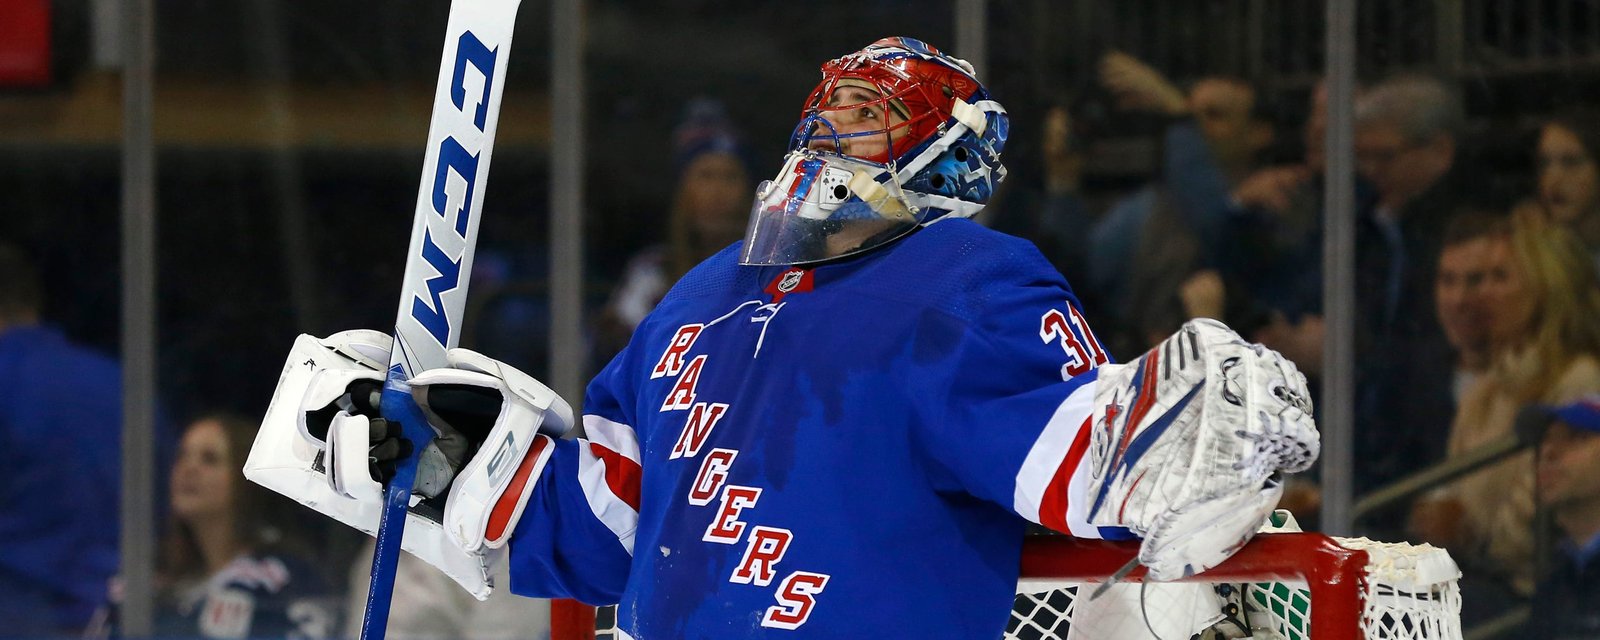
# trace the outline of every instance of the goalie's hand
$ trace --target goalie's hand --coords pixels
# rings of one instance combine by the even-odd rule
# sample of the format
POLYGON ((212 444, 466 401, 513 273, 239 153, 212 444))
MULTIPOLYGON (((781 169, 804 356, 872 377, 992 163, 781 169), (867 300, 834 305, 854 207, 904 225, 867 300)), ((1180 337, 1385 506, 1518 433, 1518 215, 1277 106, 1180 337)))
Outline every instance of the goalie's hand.
POLYGON ((378 406, 382 382, 371 377, 372 373, 358 370, 355 379, 344 384, 342 394, 339 385, 345 375, 330 375, 324 378, 314 377, 310 388, 320 392, 307 394, 305 404, 315 406, 301 412, 302 431, 315 442, 319 439, 325 451, 324 462, 330 486, 345 497, 371 497, 377 489, 364 479, 350 476, 360 469, 363 456, 357 455, 364 448, 367 473, 371 481, 386 485, 395 476, 398 461, 411 455, 413 444, 403 437, 400 424, 380 418, 378 406), (324 402, 329 394, 336 394, 333 400, 324 402))
MULTIPOLYGON (((297 425, 302 435, 322 453, 323 473, 330 487, 341 496, 362 501, 382 501, 382 486, 395 476, 396 462, 412 454, 412 443, 400 436, 400 425, 382 419, 379 408, 388 354, 394 340, 387 334, 369 330, 351 330, 334 334, 318 341, 346 358, 329 362, 311 377, 300 400, 297 425)), ((456 431, 434 424, 436 438, 420 455, 414 492, 432 498, 446 491, 467 449, 466 439, 456 431)))
POLYGON ((413 444, 403 437, 400 424, 380 418, 370 419, 368 434, 369 448, 368 473, 372 479, 386 486, 396 475, 398 461, 409 456, 413 450, 413 444))
MULTIPOLYGON (((420 457, 414 492, 429 498, 437 497, 447 491, 457 474, 475 450, 487 437, 502 413, 502 397, 497 389, 465 385, 441 385, 431 388, 420 373, 411 382, 412 392, 435 435, 420 457)), ((369 461, 368 469, 371 479, 386 486, 395 475, 398 462, 412 454, 413 444, 404 438, 399 424, 377 417, 375 405, 378 394, 373 394, 374 409, 368 416, 367 442, 369 461)))
POLYGON ((1223 562, 1248 541, 1277 502, 1283 490, 1281 473, 1303 471, 1315 461, 1320 445, 1304 376, 1284 357, 1262 346, 1249 344, 1220 322, 1202 319, 1189 321, 1177 333, 1130 364, 1101 366, 1098 376, 1091 440, 1090 524, 1126 527, 1144 539, 1139 558, 1153 580, 1173 580, 1197 573, 1223 562))

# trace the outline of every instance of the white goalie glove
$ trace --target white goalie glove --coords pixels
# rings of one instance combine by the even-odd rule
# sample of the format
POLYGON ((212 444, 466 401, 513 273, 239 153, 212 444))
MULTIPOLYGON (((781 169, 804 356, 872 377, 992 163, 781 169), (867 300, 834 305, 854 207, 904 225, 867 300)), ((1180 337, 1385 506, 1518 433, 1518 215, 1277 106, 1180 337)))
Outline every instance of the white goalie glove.
MULTIPOLYGON (((296 422, 300 434, 322 452, 328 487, 343 497, 365 501, 382 501, 382 487, 378 482, 394 475, 394 460, 410 455, 409 443, 399 439, 399 426, 380 419, 378 405, 385 377, 383 363, 393 342, 389 335, 368 329, 341 332, 319 341, 339 354, 351 356, 349 361, 336 361, 312 373, 300 399, 296 422)), ((458 431, 436 429, 436 437, 420 457, 414 492, 427 498, 437 497, 447 487, 469 444, 458 431)), ((287 392, 280 384, 279 394, 287 392)))
POLYGON ((1277 503, 1283 489, 1281 472, 1302 472, 1314 462, 1321 448, 1304 377, 1291 362, 1264 346, 1249 344, 1219 321, 1200 319, 1188 322, 1174 335, 1130 364, 1102 366, 1099 370, 1090 447, 1089 522, 1097 526, 1126 527, 1143 539, 1139 557, 1151 579, 1164 581, 1184 578, 1218 565, 1244 545, 1277 503))
POLYGON ((445 530, 453 543, 471 554, 501 548, 514 530, 537 479, 553 451, 553 441, 569 432, 575 421, 569 404, 539 381, 511 366, 466 349, 447 350, 450 367, 421 372, 410 381, 414 397, 436 431, 466 434, 471 447, 466 459, 453 462, 450 471, 457 471, 443 513, 445 530))
MULTIPOLYGON (((410 381, 412 392, 437 436, 421 457, 402 547, 452 577, 477 598, 487 598, 493 586, 489 576, 551 451, 551 444, 575 424, 570 406, 538 381, 509 366, 462 348, 447 352, 450 368, 421 372, 410 381)), ((383 506, 382 482, 394 477, 394 464, 410 452, 397 427, 380 418, 377 411, 391 339, 380 331, 346 331, 322 339, 301 335, 290 354, 272 401, 245 466, 246 477, 370 535, 376 534, 383 506)))

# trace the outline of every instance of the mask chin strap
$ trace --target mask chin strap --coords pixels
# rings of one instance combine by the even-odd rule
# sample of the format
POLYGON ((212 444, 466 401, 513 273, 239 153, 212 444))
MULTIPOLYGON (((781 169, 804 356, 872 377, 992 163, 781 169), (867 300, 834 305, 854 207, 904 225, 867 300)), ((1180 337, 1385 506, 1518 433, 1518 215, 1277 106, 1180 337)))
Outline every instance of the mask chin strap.
POLYGON ((915 222, 916 214, 904 198, 897 197, 875 179, 871 172, 859 169, 852 176, 847 185, 852 192, 883 218, 896 221, 915 222))
MULTIPOLYGON (((956 124, 950 127, 915 158, 897 172, 897 182, 903 183, 909 180, 946 152, 968 131, 980 138, 987 129, 989 113, 1006 114, 1005 109, 997 102, 990 100, 979 100, 973 103, 958 99, 952 108, 951 115, 956 124)), ((913 204, 920 208, 930 206, 948 210, 959 217, 970 217, 983 208, 983 205, 970 203, 955 198, 910 192, 913 204)))

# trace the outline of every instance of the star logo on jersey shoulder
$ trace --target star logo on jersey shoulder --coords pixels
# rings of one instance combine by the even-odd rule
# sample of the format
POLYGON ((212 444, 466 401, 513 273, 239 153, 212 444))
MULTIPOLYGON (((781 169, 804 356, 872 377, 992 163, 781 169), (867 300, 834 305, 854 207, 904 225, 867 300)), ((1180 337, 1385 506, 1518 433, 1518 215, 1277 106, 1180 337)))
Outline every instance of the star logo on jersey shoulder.
POLYGON ((771 295, 773 303, 781 302, 786 295, 793 293, 803 293, 812 291, 814 287, 813 271, 799 267, 793 267, 780 274, 771 281, 764 290, 767 294, 771 295))

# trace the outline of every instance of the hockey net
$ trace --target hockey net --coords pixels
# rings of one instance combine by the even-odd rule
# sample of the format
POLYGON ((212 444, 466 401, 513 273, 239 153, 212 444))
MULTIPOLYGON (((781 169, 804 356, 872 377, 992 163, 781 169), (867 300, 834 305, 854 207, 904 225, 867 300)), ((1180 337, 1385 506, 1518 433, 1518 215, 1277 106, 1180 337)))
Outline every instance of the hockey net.
POLYGON ((1226 563, 1184 582, 1141 584, 1142 567, 1096 597, 1090 595, 1137 553, 1137 544, 1054 537, 1032 539, 1024 549, 1023 576, 1005 639, 1027 640, 1095 638, 1226 638, 1460 640, 1459 571, 1445 550, 1427 546, 1376 542, 1362 538, 1335 538, 1313 533, 1261 534, 1226 563))
MULTIPOLYGON (((1459 570, 1444 550, 1426 546, 1376 542, 1360 538, 1335 538, 1313 533, 1276 533, 1259 535, 1224 564, 1181 583, 1142 583, 1143 568, 1138 568, 1097 597, 1090 597, 1094 590, 1137 554, 1137 543, 1084 540, 1062 536, 1031 538, 1023 549, 1022 576, 1005 640, 1062 640, 1153 637, 1168 640, 1198 638, 1445 640, 1460 640, 1459 570)), ((557 616, 552 639, 615 638, 614 616, 580 607, 557 616)))

